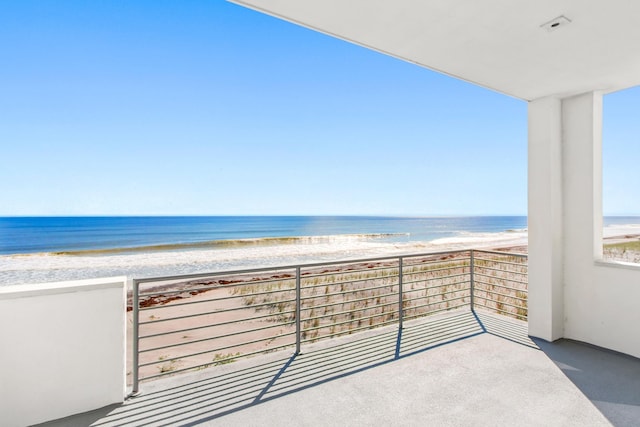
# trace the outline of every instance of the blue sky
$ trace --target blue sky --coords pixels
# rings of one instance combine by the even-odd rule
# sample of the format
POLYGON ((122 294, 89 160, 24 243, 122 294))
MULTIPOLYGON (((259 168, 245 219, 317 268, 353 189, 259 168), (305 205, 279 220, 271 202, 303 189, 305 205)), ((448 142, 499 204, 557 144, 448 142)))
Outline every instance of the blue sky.
MULTIPOLYGON (((526 103, 219 0, 194 1, 4 2, 0 5, 0 51, 4 60, 0 72, 0 215, 277 215, 281 214, 462 215, 526 214, 527 140, 526 103)), ((622 103, 640 98, 637 92, 622 103)))

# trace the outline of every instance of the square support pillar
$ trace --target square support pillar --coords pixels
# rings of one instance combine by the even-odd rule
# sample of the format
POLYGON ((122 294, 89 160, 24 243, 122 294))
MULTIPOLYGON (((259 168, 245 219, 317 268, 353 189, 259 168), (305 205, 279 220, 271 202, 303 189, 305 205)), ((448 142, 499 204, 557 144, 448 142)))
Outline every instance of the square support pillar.
POLYGON ((551 97, 547 97, 529 103, 528 112, 528 200, 529 274, 528 311, 529 335, 552 341, 563 337, 564 331, 563 248, 563 193, 562 120, 562 100, 551 97))
POLYGON ((602 95, 596 92, 590 92, 561 100, 550 96, 529 103, 529 196, 528 201, 529 255, 529 334, 550 341, 566 336, 591 342, 588 335, 581 332, 594 306, 593 295, 594 260, 602 257, 602 176, 601 165, 602 95))
POLYGON ((607 299, 625 298, 624 294, 616 296, 612 291, 607 298, 597 298, 597 294, 618 284, 612 275, 605 283, 597 283, 594 262, 602 257, 602 94, 595 92, 591 92, 564 99, 562 103, 563 129, 563 152, 564 232, 564 255, 565 337, 594 343, 595 337, 596 325, 602 325, 612 314, 614 319, 617 313, 598 313, 600 307, 604 306, 607 299))

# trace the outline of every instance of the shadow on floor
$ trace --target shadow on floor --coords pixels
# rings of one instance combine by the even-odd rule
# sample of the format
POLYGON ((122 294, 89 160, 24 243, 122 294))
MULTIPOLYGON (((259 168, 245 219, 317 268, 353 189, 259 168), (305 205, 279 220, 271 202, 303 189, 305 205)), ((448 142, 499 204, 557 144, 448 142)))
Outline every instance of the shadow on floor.
POLYGON ((587 344, 564 339, 551 343, 542 340, 534 339, 538 346, 563 372, 615 427, 640 426, 640 359, 587 344))
POLYGON ((296 355, 276 353, 189 374, 185 374, 144 384, 143 393, 118 405, 43 424, 43 426, 183 426, 196 425, 217 419, 231 413, 341 378, 439 347, 484 334, 490 334, 536 350, 541 349, 596 406, 616 426, 638 425, 640 418, 640 363, 637 359, 568 341, 553 343, 531 340, 527 335, 527 323, 484 312, 458 312, 405 323, 405 328, 399 331, 391 326, 303 347, 303 353, 296 355))
POLYGON ((163 381, 153 382, 142 395, 127 400, 123 405, 117 405, 43 424, 41 426, 146 426, 195 425, 280 397, 422 352, 481 334, 488 333, 535 348, 535 344, 527 336, 526 323, 482 313, 458 312, 452 314, 405 323, 405 329, 384 328, 367 333, 361 338, 355 335, 329 341, 303 348, 303 353, 287 357, 271 358, 267 363, 263 363, 257 358, 242 367, 225 366, 220 369, 214 368, 194 374, 187 374, 163 381))

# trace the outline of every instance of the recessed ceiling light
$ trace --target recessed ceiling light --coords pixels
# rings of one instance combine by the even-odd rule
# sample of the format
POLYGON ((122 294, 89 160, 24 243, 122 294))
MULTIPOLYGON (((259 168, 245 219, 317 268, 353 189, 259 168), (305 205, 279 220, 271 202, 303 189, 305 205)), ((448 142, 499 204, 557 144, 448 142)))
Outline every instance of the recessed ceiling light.
POLYGON ((541 25, 541 29, 542 28, 546 29, 549 32, 554 31, 560 27, 568 25, 568 24, 572 22, 566 17, 562 15, 560 16, 555 18, 541 25))

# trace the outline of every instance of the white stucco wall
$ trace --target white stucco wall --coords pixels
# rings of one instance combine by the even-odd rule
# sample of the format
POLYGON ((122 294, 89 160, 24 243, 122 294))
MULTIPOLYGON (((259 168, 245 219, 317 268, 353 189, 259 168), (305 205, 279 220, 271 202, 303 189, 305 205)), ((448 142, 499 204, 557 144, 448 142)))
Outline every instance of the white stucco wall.
POLYGON ((33 285, 12 286, 0 288, 0 403, 0 425, 5 427, 30 425, 95 409, 124 400, 126 391, 125 374, 125 353, 126 277, 111 278, 33 285))
POLYGON ((551 341, 563 337, 581 341, 640 357, 640 310, 637 305, 640 300, 640 267, 602 262, 602 95, 596 92, 559 100, 550 97, 529 104, 529 329, 531 335, 551 341))
POLYGON ((565 290, 564 295, 565 337, 590 343, 640 357, 640 310, 636 304, 640 299, 640 268, 626 267, 597 262, 602 258, 602 95, 598 93, 589 93, 563 100, 563 146, 564 240, 564 276, 565 290))

